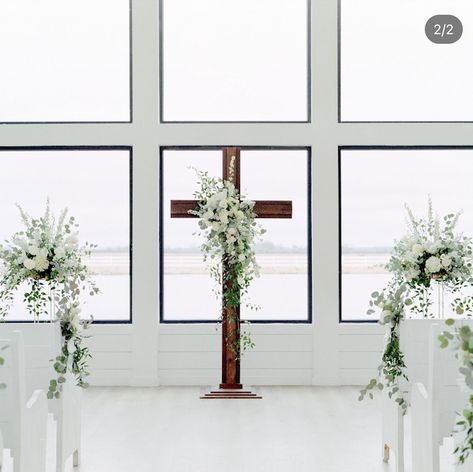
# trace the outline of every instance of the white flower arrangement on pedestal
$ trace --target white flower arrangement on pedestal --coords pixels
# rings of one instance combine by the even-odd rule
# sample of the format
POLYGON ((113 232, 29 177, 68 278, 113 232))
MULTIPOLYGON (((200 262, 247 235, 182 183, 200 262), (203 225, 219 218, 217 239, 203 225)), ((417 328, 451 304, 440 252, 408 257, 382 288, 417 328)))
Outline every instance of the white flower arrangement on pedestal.
POLYGON ((48 200, 45 214, 39 218, 32 218, 18 205, 25 230, 15 233, 0 249, 0 291, 0 318, 4 318, 12 307, 14 293, 26 284, 27 289, 23 295, 27 310, 38 323, 42 316, 49 314, 49 321, 60 323, 63 340, 62 351, 57 357, 53 365, 59 377, 51 382, 47 398, 60 397, 61 384, 65 382, 65 375, 68 370, 74 375, 78 385, 84 388, 88 386, 84 378, 88 375, 86 362, 90 355, 88 348, 81 345, 84 336, 81 331, 88 326, 91 321, 80 320, 80 304, 79 297, 82 290, 87 290, 90 295, 95 295, 100 291, 91 279, 88 270, 82 259, 90 254, 95 246, 88 243, 79 247, 78 227, 73 216, 67 217, 67 209, 62 211, 57 222, 51 212, 48 200))
POLYGON ((423 317, 435 317, 429 311, 431 305, 430 294, 432 287, 436 284, 439 290, 439 315, 443 316, 443 290, 459 294, 451 303, 453 310, 459 315, 470 314, 473 307, 473 298, 459 292, 473 286, 473 262, 472 239, 454 231, 461 213, 445 215, 442 224, 438 217, 434 216, 430 199, 429 200, 427 218, 416 218, 407 206, 409 234, 396 243, 391 257, 386 267, 392 273, 392 279, 382 291, 373 293, 368 314, 374 314, 377 309, 380 313, 380 324, 388 326, 381 364, 378 368, 378 377, 372 380, 361 390, 359 401, 368 395, 372 399, 374 390, 388 388, 390 397, 394 399, 405 413, 408 405, 399 387, 398 381, 403 378, 407 380, 406 367, 399 340, 401 320, 412 314, 423 317))
MULTIPOLYGON (((430 296, 430 289, 436 285, 439 291, 439 316, 443 317, 443 292, 457 293, 467 287, 472 287, 473 277, 472 239, 454 231, 461 213, 445 215, 442 223, 433 214, 430 198, 427 218, 416 218, 407 206, 409 234, 396 243, 392 256, 387 266, 397 284, 407 284, 408 288, 413 291, 412 298, 414 302, 410 311, 423 317, 434 317, 434 313, 428 313, 431 305, 430 296)), ((457 297, 452 304, 453 310, 460 315, 473 307, 470 297, 457 297)))
MULTIPOLYGON (((260 270, 253 247, 254 242, 264 234, 265 230, 256 221, 256 215, 253 210, 255 203, 242 198, 232 182, 215 177, 211 177, 205 172, 194 169, 198 177, 199 190, 195 192, 194 196, 198 202, 197 208, 188 212, 199 217, 200 235, 205 236, 205 241, 201 246, 205 261, 210 263, 210 274, 218 285, 214 291, 217 296, 223 296, 224 305, 228 305, 236 308, 241 304, 241 297, 245 296, 253 279, 260 276, 260 270), (227 283, 227 289, 222 293, 221 286, 223 282, 227 283), (226 266, 232 269, 224 273, 221 269, 226 266)), ((239 354, 254 346, 249 331, 241 332, 240 344, 233 347, 239 354)), ((259 309, 254 305, 246 303, 251 309, 259 309)))

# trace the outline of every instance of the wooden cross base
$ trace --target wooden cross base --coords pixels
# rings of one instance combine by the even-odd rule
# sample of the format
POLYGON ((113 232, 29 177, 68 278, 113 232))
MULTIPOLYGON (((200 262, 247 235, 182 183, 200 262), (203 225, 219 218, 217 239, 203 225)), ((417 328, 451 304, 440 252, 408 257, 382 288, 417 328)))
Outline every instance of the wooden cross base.
POLYGON ((262 399, 262 396, 259 395, 248 390, 240 389, 229 389, 227 388, 223 389, 221 388, 217 390, 212 390, 199 398, 204 399, 262 399))

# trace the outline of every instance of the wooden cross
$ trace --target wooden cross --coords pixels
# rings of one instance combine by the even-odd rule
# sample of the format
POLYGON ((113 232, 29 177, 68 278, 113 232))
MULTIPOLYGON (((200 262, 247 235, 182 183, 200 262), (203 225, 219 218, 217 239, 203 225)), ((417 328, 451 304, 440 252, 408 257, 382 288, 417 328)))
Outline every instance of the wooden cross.
MULTIPOLYGON (((235 342, 239 341, 240 331, 240 307, 235 308, 224 304, 222 316, 222 381, 220 385, 220 391, 211 393, 202 398, 258 398, 249 392, 243 392, 240 380, 240 362, 239 357, 234 348, 235 342)), ((258 218, 281 218, 285 219, 292 218, 292 201, 255 201, 254 211, 258 218)), ((240 148, 223 148, 223 179, 232 182, 240 193, 241 188, 240 179, 240 148), (234 168, 233 172, 229 172, 232 159, 234 168)), ((196 218, 196 215, 189 214, 189 210, 195 209, 199 203, 195 200, 171 200, 171 218, 196 218)), ((232 269, 224 266, 223 274, 232 269)), ((222 289, 224 294, 228 286, 224 283, 222 289)))

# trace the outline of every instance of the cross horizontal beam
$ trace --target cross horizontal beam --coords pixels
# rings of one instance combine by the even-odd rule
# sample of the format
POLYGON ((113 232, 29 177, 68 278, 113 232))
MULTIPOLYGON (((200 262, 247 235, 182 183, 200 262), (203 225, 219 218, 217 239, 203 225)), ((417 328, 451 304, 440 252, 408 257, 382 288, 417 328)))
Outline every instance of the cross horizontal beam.
MULTIPOLYGON (((274 201, 258 200, 255 202, 254 211, 258 218, 263 218, 267 219, 271 218, 284 219, 288 219, 292 218, 292 201, 274 201)), ((188 213, 191 210, 196 208, 198 204, 198 200, 171 200, 171 218, 196 218, 196 216, 188 213)))

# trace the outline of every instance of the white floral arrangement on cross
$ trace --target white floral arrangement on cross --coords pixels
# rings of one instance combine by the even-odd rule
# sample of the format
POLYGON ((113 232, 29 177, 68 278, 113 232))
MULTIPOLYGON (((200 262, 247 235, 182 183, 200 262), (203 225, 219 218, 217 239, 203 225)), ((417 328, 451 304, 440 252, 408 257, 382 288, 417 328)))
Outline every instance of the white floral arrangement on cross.
MULTIPOLYGON (((217 297, 223 296, 223 305, 237 308, 241 303, 242 298, 247 295, 249 287, 254 278, 260 276, 260 268, 256 260, 256 255, 253 248, 254 242, 264 234, 265 230, 255 221, 257 216, 254 211, 255 202, 243 198, 232 182, 216 177, 212 177, 206 172, 194 169, 198 177, 198 183, 199 189, 193 194, 198 202, 196 209, 188 211, 199 218, 199 235, 204 236, 205 241, 201 246, 201 250, 204 256, 204 260, 210 264, 210 273, 216 284, 214 291, 217 297), (227 289, 222 293, 221 287, 224 281, 227 285, 227 289), (224 266, 231 267, 229 271, 222 271, 224 266)), ((247 330, 240 333, 238 344, 232 347, 239 356, 246 350, 254 347, 250 332, 247 330)), ((244 305, 256 310, 260 307, 246 301, 244 305)), ((230 177, 234 171, 234 160, 230 161, 230 177)))
POLYGON ((54 361, 54 368, 59 377, 50 381, 48 398, 59 398, 68 371, 75 377, 77 385, 83 388, 89 387, 86 378, 89 374, 87 370, 87 361, 91 356, 88 348, 81 345, 84 338, 83 330, 87 328, 93 319, 85 320, 80 319, 81 305, 79 298, 81 291, 87 290, 91 296, 100 292, 91 278, 87 267, 82 258, 90 255, 94 245, 87 243, 83 246, 79 246, 78 225, 72 215, 68 217, 66 208, 62 211, 57 222, 50 210, 49 199, 44 215, 38 218, 32 218, 17 204, 25 229, 16 233, 0 247, 0 319, 4 319, 10 310, 16 293, 25 283, 27 287, 23 297, 28 311, 36 322, 40 322, 44 316, 49 314, 49 321, 60 323, 63 341, 61 351, 54 361))
POLYGON ((373 379, 361 390, 359 400, 363 400, 368 395, 371 399, 375 390, 388 389, 390 398, 397 402, 405 414, 408 406, 398 383, 402 379, 408 380, 403 352, 400 348, 400 322, 409 316, 434 317, 430 310, 432 304, 430 297, 432 288, 437 284, 439 292, 439 315, 443 317, 443 290, 458 294, 451 303, 452 310, 458 315, 471 316, 473 309, 473 297, 461 292, 473 286, 473 258, 472 239, 456 231, 456 226, 461 213, 444 215, 442 222, 433 212, 432 205, 429 197, 427 218, 416 218, 410 209, 406 206, 408 227, 409 233, 395 244, 392 255, 386 267, 392 274, 391 280, 383 290, 372 292, 368 315, 380 312, 380 324, 388 326, 382 358, 377 377, 373 379))

